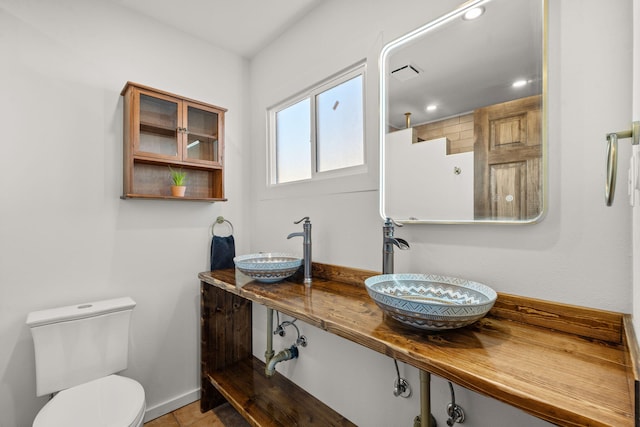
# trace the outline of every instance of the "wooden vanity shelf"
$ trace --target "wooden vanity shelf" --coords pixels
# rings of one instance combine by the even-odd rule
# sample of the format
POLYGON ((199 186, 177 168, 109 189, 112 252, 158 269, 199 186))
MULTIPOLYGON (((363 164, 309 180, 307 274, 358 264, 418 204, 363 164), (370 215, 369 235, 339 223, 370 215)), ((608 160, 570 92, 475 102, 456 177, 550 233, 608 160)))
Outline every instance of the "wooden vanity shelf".
POLYGON ((287 427, 292 426, 326 427, 331 426, 356 426, 277 372, 273 377, 267 378, 265 374, 265 364, 252 355, 251 301, 202 282, 201 333, 202 346, 201 359, 202 369, 201 386, 201 411, 205 412, 227 401, 253 426, 287 427))
POLYGON ((523 410, 537 417, 560 426, 638 426, 638 350, 629 315, 504 294, 500 294, 489 315, 472 325, 453 331, 433 333, 413 329, 385 317, 366 292, 363 279, 379 273, 317 263, 313 263, 313 283, 311 291, 303 285, 302 274, 272 285, 255 282, 233 269, 200 273, 202 296, 202 391, 201 410, 206 411, 228 400, 253 426, 337 426, 353 425, 280 375, 267 379, 264 375, 264 364, 251 355, 251 302, 258 303, 465 387, 523 410))

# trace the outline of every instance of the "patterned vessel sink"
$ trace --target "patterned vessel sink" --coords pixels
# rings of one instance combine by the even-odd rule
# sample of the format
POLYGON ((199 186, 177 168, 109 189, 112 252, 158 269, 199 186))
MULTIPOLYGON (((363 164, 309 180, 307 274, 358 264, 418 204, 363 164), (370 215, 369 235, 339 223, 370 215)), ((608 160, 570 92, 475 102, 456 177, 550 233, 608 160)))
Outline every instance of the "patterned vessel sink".
POLYGON ((233 259, 237 269, 256 280, 267 283, 273 283, 284 279, 294 274, 302 264, 302 259, 286 253, 258 253, 246 255, 237 256, 233 259))
POLYGON ((483 284, 458 278, 437 275, 421 274, 386 274, 371 277, 365 280, 366 289, 370 296, 383 311, 394 319, 407 325, 426 330, 444 330, 464 327, 476 321, 485 316, 495 303, 497 295, 494 290, 483 284))

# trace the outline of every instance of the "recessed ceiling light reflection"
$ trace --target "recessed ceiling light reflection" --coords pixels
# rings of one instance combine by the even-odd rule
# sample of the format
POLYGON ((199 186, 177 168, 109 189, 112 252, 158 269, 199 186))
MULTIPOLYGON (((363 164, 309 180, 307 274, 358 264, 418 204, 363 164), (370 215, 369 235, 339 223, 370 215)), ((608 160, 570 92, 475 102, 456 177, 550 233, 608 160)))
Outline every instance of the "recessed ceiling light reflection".
POLYGON ((528 83, 527 80, 521 79, 522 80, 517 80, 513 82, 512 87, 517 88, 523 87, 524 86, 528 83))
POLYGON ((471 9, 464 13, 463 18, 465 20, 472 20, 476 19, 482 15, 483 15, 485 11, 484 7, 477 7, 472 9, 471 9))
POLYGON ((437 108, 437 106, 432 104, 433 105, 429 105, 426 107, 426 111, 428 112, 432 112, 436 110, 437 108))

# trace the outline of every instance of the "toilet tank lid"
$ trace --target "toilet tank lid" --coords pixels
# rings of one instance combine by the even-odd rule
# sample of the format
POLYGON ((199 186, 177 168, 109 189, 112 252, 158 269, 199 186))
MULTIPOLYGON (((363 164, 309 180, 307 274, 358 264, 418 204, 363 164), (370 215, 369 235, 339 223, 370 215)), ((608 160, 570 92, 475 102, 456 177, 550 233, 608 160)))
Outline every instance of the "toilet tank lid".
POLYGON ((75 320, 122 311, 133 309, 136 305, 135 301, 129 297, 118 298, 55 308, 32 312, 28 314, 26 324, 30 327, 36 327, 49 324, 75 320))

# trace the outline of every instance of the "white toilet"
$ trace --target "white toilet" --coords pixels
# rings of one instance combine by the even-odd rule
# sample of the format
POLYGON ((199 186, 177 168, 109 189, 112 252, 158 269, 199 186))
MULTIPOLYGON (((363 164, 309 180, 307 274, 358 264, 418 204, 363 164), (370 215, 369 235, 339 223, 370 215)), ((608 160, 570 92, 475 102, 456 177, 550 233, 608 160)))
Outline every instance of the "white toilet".
POLYGON ((58 393, 40 410, 33 423, 34 427, 141 427, 146 407, 144 389, 139 383, 129 378, 113 374, 127 368, 130 317, 136 303, 129 297, 120 298, 46 310, 29 313, 26 323, 31 329, 35 349, 37 396, 58 393))

